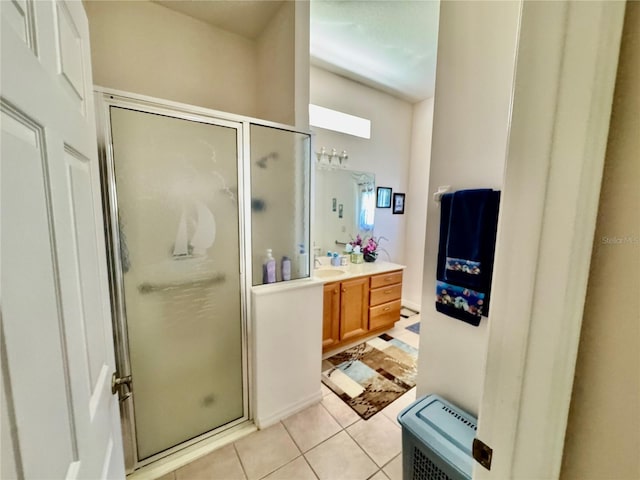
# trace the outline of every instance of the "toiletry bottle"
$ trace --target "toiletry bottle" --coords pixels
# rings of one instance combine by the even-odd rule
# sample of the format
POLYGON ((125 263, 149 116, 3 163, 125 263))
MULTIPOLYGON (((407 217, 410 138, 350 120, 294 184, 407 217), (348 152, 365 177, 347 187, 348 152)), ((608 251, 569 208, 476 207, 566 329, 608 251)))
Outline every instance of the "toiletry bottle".
POLYGON ((298 278, 304 278, 308 276, 308 257, 306 253, 304 244, 299 244, 299 251, 297 255, 296 264, 298 278))
POLYGON ((272 254, 272 249, 266 249, 266 256, 263 265, 263 284, 272 283, 276 283, 276 262, 272 254))
POLYGON ((282 281, 287 281, 291 279, 291 261, 289 257, 287 256, 283 256, 281 266, 282 281))

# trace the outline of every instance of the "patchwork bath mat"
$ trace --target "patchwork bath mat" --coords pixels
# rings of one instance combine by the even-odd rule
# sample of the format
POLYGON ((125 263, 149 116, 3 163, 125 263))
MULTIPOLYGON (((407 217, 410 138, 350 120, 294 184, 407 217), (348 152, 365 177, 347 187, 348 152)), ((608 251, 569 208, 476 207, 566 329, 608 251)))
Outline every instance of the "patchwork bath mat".
POLYGON ((412 316, 417 315, 419 312, 413 310, 403 306, 401 309, 400 314, 403 318, 408 318, 412 316))
POLYGON ((405 327, 406 329, 411 331, 414 333, 419 334, 420 332, 420 324, 421 323, 417 322, 413 324, 406 327, 405 327))
POLYGON ((386 334, 384 334, 326 359, 323 363, 322 381, 365 420, 377 413, 414 386, 417 369, 417 349, 386 334))

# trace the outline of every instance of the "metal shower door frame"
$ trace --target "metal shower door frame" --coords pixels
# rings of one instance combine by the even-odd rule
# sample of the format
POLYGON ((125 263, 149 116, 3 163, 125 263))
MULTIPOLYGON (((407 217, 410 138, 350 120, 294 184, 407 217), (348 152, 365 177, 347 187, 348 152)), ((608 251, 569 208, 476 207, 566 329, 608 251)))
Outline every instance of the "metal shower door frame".
POLYGON ((114 161, 110 119, 110 107, 118 107, 141 112, 236 129, 238 186, 238 206, 239 224, 241 323, 242 335, 243 417, 142 460, 138 456, 136 440, 136 430, 132 395, 119 402, 123 429, 128 429, 129 435, 123 433, 126 467, 128 473, 203 440, 235 428, 241 428, 252 420, 251 405, 252 352, 249 347, 251 334, 249 321, 251 281, 251 222, 250 201, 246 201, 250 194, 250 156, 249 133, 250 124, 256 124, 309 135, 309 132, 298 131, 288 126, 135 94, 96 87, 95 95, 99 151, 102 181, 103 210, 105 219, 105 230, 109 267, 109 278, 114 327, 114 343, 116 355, 116 365, 119 378, 131 375, 127 321, 124 299, 123 273, 121 265, 118 217, 118 202, 115 179, 114 161))

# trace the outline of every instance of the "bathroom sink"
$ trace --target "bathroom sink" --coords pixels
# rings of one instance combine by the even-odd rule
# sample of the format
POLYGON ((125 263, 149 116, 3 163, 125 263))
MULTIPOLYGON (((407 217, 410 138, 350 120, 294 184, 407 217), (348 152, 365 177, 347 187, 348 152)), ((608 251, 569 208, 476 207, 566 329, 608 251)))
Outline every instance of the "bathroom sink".
POLYGON ((346 273, 344 270, 338 269, 318 269, 314 271, 314 277, 322 279, 337 277, 346 273))

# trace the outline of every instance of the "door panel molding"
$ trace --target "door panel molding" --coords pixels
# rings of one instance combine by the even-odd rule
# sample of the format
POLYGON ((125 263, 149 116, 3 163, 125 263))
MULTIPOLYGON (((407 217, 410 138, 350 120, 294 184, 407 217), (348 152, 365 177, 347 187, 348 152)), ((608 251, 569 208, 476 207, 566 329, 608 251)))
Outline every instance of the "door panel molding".
POLYGON ((2 324, 7 362, 3 376, 9 380, 16 425, 16 441, 12 442, 13 458, 21 458, 22 475, 27 478, 75 477, 97 478, 106 464, 111 477, 124 476, 119 426, 113 417, 115 402, 107 380, 114 368, 106 284, 106 268, 99 264, 106 261, 101 237, 102 221, 98 190, 96 135, 91 90, 88 25, 81 1, 51 1, 9 0, 0 3, 1 12, 3 149, 2 164, 2 324), (71 36, 64 48, 74 56, 64 59, 64 70, 84 97, 80 108, 77 92, 70 95, 70 86, 58 67, 58 37, 60 33, 71 36), (26 24, 21 33, 14 28, 8 15, 14 12, 26 24), (93 369, 95 385, 91 385, 88 361, 90 356, 103 358, 93 369))
POLYGON ((37 43, 35 23, 35 18, 33 0, 10 0, 1 2, 0 7, 2 15, 18 35, 19 37, 37 57, 37 43))
POLYGON ((11 343, 6 348, 11 389, 21 401, 14 404, 17 424, 21 438, 38 439, 39 425, 57 425, 60 435, 56 450, 57 459, 50 458, 47 462, 37 462, 45 445, 38 446, 19 442, 26 476, 38 476, 38 469, 42 467, 42 474, 59 470, 55 466, 76 462, 79 458, 76 425, 69 367, 69 353, 65 329, 64 311, 61 302, 61 290, 49 173, 49 158, 44 129, 25 113, 2 98, 0 103, 3 119, 2 218, 13 226, 20 221, 21 229, 3 227, 2 264, 3 276, 8 272, 21 272, 20 277, 3 278, 3 332, 11 343), (39 345, 37 356, 32 356, 26 348, 13 346, 27 341, 36 332, 52 342, 39 345), (33 403, 25 404, 24 398, 32 398, 31 402, 37 402, 46 397, 52 406, 58 409, 54 417, 40 410, 41 419, 32 411, 33 403), (46 358, 45 364, 52 371, 50 384, 44 383, 33 384, 29 379, 36 378, 44 365, 40 358, 46 358), (34 302, 26 298, 31 291, 47 292, 34 302), (28 318, 34 323, 7 322, 6 318, 28 318), (19 220, 15 215, 26 215, 30 221, 19 220), (31 192, 28 201, 24 196, 25 192, 31 192), (41 249, 44 243, 48 244, 46 251, 41 249))
POLYGON ((84 84, 83 73, 85 70, 83 50, 84 47, 81 35, 71 12, 66 2, 56 2, 56 29, 57 61, 59 73, 70 94, 73 101, 78 102, 80 108, 83 115, 86 114, 84 103, 86 94, 84 84))

